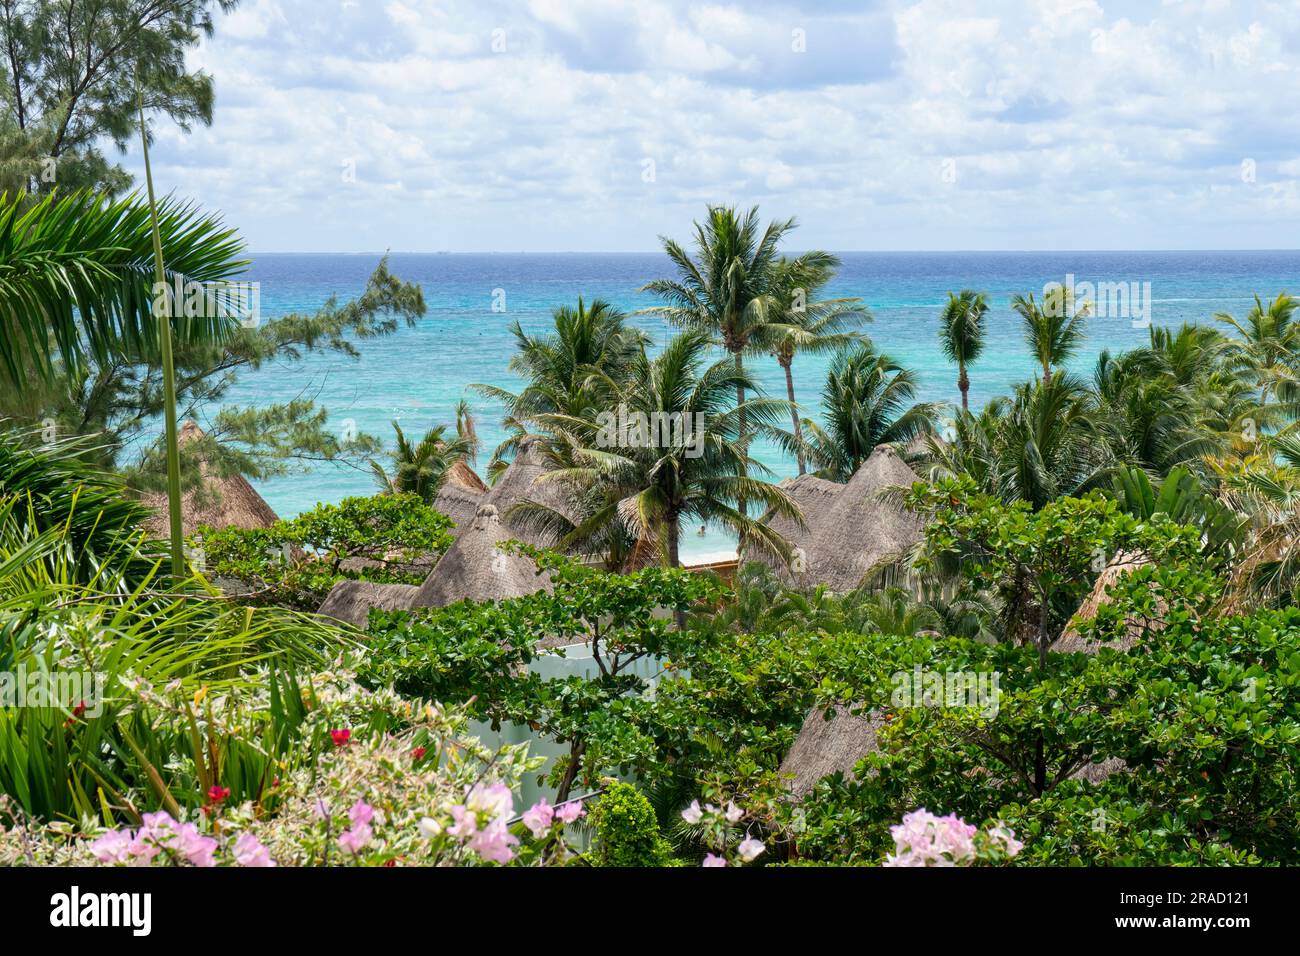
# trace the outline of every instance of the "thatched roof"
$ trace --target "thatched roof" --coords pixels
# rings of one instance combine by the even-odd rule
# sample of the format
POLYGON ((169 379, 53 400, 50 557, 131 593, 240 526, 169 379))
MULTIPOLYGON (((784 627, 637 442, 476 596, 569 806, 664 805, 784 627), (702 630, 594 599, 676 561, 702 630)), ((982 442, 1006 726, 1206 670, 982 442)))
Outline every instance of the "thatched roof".
POLYGON ((472 523, 479 507, 483 502, 486 493, 474 493, 457 483, 453 483, 449 476, 438 492, 433 504, 435 509, 451 518, 455 526, 452 530, 453 535, 457 535, 472 523))
MULTIPOLYGON (((781 481, 778 485, 797 505, 804 517, 805 527, 801 527, 793 518, 769 512, 761 520, 784 538, 792 547, 802 547, 806 552, 811 540, 813 526, 817 518, 836 498, 846 486, 809 474, 781 481)), ((774 559, 769 556, 765 559, 771 564, 774 559)))
POLYGON ((837 772, 843 773, 846 779, 852 779, 854 767, 864 757, 879 750, 877 733, 886 722, 883 710, 876 710, 860 716, 854 715, 848 707, 831 708, 829 720, 823 708, 815 707, 807 714, 799 735, 779 767, 782 775, 794 774, 787 784, 791 794, 797 801, 807 795, 820 780, 837 772))
MULTIPOLYGON (((231 526, 246 529, 271 527, 279 517, 243 476, 213 477, 206 461, 200 458, 198 471, 202 478, 202 488, 185 492, 182 498, 182 525, 185 534, 190 535, 201 525, 223 528, 231 526)), ((167 495, 158 493, 142 495, 143 502, 154 509, 154 516, 144 524, 150 532, 161 537, 169 535, 167 495)), ((186 446, 204 437, 204 431, 191 420, 185 422, 178 433, 178 443, 183 455, 186 446)))
MULTIPOLYGON (((852 591, 875 566, 905 553, 923 539, 923 521, 892 501, 881 499, 881 493, 896 486, 908 487, 919 479, 890 445, 878 446, 845 486, 807 476, 782 484, 804 512, 808 530, 800 531, 791 520, 769 515, 765 520, 782 533, 799 552, 795 555, 804 571, 797 573, 781 564, 776 569, 799 584, 825 584, 834 592, 852 591)), ((757 553, 752 556, 770 563, 774 560, 757 553)))
POLYGON ((503 552, 497 546, 516 537, 502 522, 496 505, 485 503, 479 507, 475 519, 434 567, 413 598, 412 607, 440 607, 464 600, 487 601, 520 597, 549 587, 549 577, 539 574, 532 558, 503 552))
POLYGON ((507 539, 514 538, 536 546, 544 546, 551 543, 543 540, 529 529, 516 517, 512 517, 511 509, 522 502, 531 501, 545 505, 568 516, 572 516, 573 510, 569 503, 570 490, 563 482, 539 480, 549 469, 541 437, 528 435, 520 442, 514 459, 481 502, 496 508, 503 524, 510 532, 507 539))
MULTIPOLYGON (((857 716, 847 707, 831 708, 829 720, 826 711, 815 706, 807 715, 798 736, 780 766, 782 776, 794 774, 786 783, 793 799, 802 801, 821 779, 840 771, 847 780, 852 780, 855 766, 865 757, 880 750, 878 733, 887 723, 885 710, 879 709, 857 716)), ((1088 763, 1070 775, 1070 779, 1083 780, 1094 785, 1102 783, 1114 773, 1128 770, 1127 764, 1122 759, 1112 757, 1096 763, 1088 763)))
POLYGON ((1090 594, 1085 599, 1058 641, 1052 646, 1052 650, 1064 653, 1078 652, 1096 654, 1101 647, 1106 646, 1126 651, 1134 646, 1145 631, 1142 621, 1131 621, 1124 636, 1112 641, 1100 642, 1093 640, 1084 640, 1075 626, 1075 621, 1090 621, 1095 617, 1100 606, 1111 603, 1110 589, 1126 573, 1150 564, 1148 558, 1121 553, 1111 560, 1099 575, 1090 594))
POLYGON ((444 487, 449 486, 473 495, 483 495, 490 491, 488 487, 477 474, 462 460, 457 460, 447 472, 444 482, 444 487))
POLYGON ((414 585, 388 584, 378 584, 362 581, 348 580, 337 583, 331 590, 317 613, 352 625, 360 629, 365 629, 371 607, 390 611, 408 609, 417 589, 414 585))

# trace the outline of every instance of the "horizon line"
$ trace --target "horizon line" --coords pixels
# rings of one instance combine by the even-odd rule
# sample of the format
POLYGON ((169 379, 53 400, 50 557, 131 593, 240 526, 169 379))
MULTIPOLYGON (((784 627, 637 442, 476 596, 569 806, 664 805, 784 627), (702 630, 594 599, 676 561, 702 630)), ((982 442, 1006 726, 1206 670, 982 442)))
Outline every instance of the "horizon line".
MULTIPOLYGON (((1245 247, 1239 248, 1152 248, 1130 249, 968 249, 912 250, 849 249, 827 250, 836 255, 956 255, 1029 254, 1052 255, 1192 253, 1211 254, 1240 253, 1300 253, 1300 247, 1245 247)), ((282 255, 309 256, 456 255, 616 255, 620 256, 665 254, 662 249, 638 250, 391 250, 323 251, 285 250, 259 251, 248 250, 245 254, 257 256, 282 255)), ((789 254, 799 254, 808 250, 789 250, 789 254)))

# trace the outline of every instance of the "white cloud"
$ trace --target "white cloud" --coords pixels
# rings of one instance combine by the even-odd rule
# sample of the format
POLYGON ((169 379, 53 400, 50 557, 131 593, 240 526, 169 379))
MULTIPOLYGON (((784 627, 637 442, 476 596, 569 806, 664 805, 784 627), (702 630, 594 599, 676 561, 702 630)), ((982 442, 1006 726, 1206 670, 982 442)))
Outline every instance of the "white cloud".
POLYGON ((245 0, 192 59, 216 78, 217 100, 214 126, 188 136, 160 127, 159 181, 225 214, 256 250, 495 249, 647 249, 661 232, 682 236, 707 201, 759 202, 770 216, 798 215, 804 225, 797 243, 835 248, 1069 248, 1294 245, 1300 132, 1277 112, 1300 95, 1300 72, 1286 53, 1300 44, 1300 8, 1285 2, 1095 2, 1091 0, 921 0, 763 0, 744 4, 669 0, 409 0, 331 5, 308 0, 245 0), (1244 182, 1239 169, 1247 157, 1256 162, 1256 182, 1244 182), (642 178, 646 158, 655 163, 654 182, 642 178), (342 175, 355 162, 356 182, 342 175))

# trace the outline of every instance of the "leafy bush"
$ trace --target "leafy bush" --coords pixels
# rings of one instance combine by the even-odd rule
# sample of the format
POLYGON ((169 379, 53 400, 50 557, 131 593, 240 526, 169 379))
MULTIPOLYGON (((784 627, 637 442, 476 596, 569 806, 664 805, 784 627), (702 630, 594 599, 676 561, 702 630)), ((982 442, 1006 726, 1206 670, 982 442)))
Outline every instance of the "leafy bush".
POLYGON ((596 837, 591 857, 597 865, 609 867, 655 867, 668 865, 672 851, 661 834, 654 809, 644 795, 628 783, 611 781, 593 808, 591 818, 596 837))
POLYGON ((643 698, 650 685, 632 666, 647 658, 675 661, 700 641, 698 635, 677 630, 667 613, 712 604, 721 590, 714 579, 677 569, 650 567, 628 575, 609 574, 561 556, 520 547, 550 574, 552 590, 502 602, 462 602, 433 612, 374 614, 371 622, 368 660, 360 674, 371 687, 392 686, 405 695, 468 706, 473 716, 498 724, 511 721, 570 748, 555 764, 551 777, 559 800, 565 800, 577 779, 596 780, 600 774, 635 770, 652 758, 653 741, 638 730, 635 717, 646 705, 643 698), (596 675, 544 679, 527 667, 539 654, 542 640, 563 657, 563 646, 587 645, 597 668, 596 675))
POLYGON ((346 498, 339 505, 323 504, 290 520, 280 520, 269 528, 250 529, 201 527, 190 544, 202 555, 206 572, 216 577, 239 581, 254 592, 245 599, 315 611, 334 584, 345 579, 414 584, 422 582, 430 567, 429 559, 444 552, 452 542, 450 520, 412 494, 383 495, 346 498))

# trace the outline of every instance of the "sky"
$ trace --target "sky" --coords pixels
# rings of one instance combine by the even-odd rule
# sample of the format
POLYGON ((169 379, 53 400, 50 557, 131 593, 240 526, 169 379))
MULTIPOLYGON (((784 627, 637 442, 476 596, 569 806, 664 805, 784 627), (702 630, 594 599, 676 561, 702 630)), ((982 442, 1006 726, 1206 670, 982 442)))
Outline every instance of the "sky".
MULTIPOLYGON (((1295 0, 750 0, 736 4, 636 0, 245 0, 190 57, 216 84, 215 122, 188 135, 160 122, 154 160, 157 185, 222 212, 255 252, 649 251, 663 234, 686 239, 708 203, 759 205, 764 217, 798 217, 790 248, 913 250, 1251 249, 1300 247, 1300 3, 1295 0)), ((134 151, 122 163, 140 174, 134 151)))

